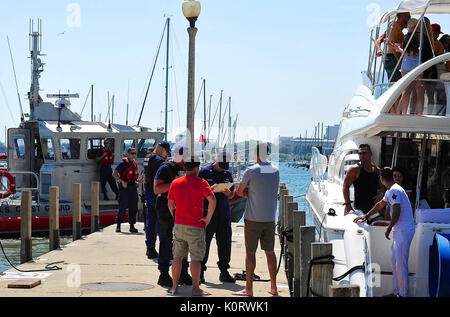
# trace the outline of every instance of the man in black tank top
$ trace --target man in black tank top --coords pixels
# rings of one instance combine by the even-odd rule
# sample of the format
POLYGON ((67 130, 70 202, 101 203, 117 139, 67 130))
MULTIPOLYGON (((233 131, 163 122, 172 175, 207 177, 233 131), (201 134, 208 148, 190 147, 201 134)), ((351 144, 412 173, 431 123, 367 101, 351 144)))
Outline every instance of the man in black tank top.
POLYGON ((379 185, 379 168, 374 165, 371 161, 372 153, 369 144, 360 144, 358 151, 360 161, 357 165, 353 166, 348 170, 344 180, 343 192, 345 203, 345 208, 344 215, 347 215, 350 211, 360 210, 365 213, 369 212, 373 207, 377 201, 379 185), (350 199, 350 194, 349 190, 352 184, 354 187, 354 206, 352 206, 350 199))

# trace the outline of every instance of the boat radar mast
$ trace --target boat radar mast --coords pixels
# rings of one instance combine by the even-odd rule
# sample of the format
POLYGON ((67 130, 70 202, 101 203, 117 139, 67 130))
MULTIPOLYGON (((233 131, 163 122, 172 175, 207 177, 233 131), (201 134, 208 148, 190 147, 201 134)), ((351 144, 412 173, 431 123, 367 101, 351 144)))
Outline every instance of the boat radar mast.
POLYGON ((43 121, 47 120, 62 121, 80 121, 81 117, 77 114, 71 112, 69 108, 70 104, 69 98, 79 98, 79 94, 51 94, 47 95, 47 98, 56 98, 58 99, 54 105, 48 102, 44 102, 39 93, 40 89, 39 80, 44 69, 45 64, 41 61, 40 56, 45 56, 45 54, 41 54, 42 44, 42 23, 41 19, 37 19, 37 30, 35 27, 35 21, 30 20, 29 29, 29 47, 31 55, 31 84, 30 91, 28 94, 30 109, 29 120, 40 120, 43 121))
POLYGON ((40 90, 39 81, 40 75, 44 70, 43 66, 45 65, 39 57, 44 55, 41 54, 42 42, 42 21, 38 18, 37 25, 37 31, 35 28, 34 21, 30 19, 29 34, 30 37, 29 42, 29 47, 31 54, 31 68, 32 72, 31 85, 29 94, 28 98, 30 102, 30 119, 33 120, 35 119, 34 113, 36 109, 42 101, 39 96, 39 88, 40 90))

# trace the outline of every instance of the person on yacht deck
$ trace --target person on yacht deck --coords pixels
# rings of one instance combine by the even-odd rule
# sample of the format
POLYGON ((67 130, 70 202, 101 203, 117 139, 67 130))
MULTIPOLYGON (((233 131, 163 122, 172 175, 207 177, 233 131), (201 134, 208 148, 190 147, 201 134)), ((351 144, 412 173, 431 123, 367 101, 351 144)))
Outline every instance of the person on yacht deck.
POLYGON ((390 206, 391 220, 386 230, 385 235, 386 239, 390 240, 390 234, 393 230, 393 241, 391 249, 392 253, 392 264, 394 288, 394 295, 405 298, 408 294, 408 263, 410 246, 414 236, 415 230, 414 219, 412 209, 407 195, 405 191, 401 186, 394 182, 393 173, 392 168, 386 167, 381 170, 380 177, 381 182, 388 189, 385 194, 383 199, 376 204, 366 215, 360 216, 354 219, 354 223, 361 223, 366 221, 369 216, 376 213, 388 205, 390 206))
POLYGON ((403 34, 402 30, 407 27, 407 24, 410 18, 410 13, 406 12, 398 13, 396 22, 389 26, 387 31, 378 38, 376 42, 377 56, 381 57, 383 53, 381 46, 382 42, 387 43, 385 60, 384 62, 384 66, 390 82, 395 82, 402 78, 398 68, 395 69, 398 62, 401 56, 395 48, 402 43, 403 39, 403 34))
MULTIPOLYGON (((361 144, 358 150, 358 154, 360 159, 359 163, 353 166, 348 170, 344 180, 343 189, 343 193, 345 204, 344 215, 348 215, 351 211, 355 212, 355 209, 360 210, 366 214, 375 204, 381 197, 378 193, 380 183, 379 182, 379 168, 374 165, 371 160, 372 156, 370 145, 366 144, 361 144), (350 199, 350 188, 353 184, 354 188, 354 207, 350 199)), ((372 220, 381 215, 376 216, 369 220, 372 220)))
MULTIPOLYGON (((420 61, 419 53, 420 39, 420 33, 416 28, 418 21, 415 19, 411 19, 408 23, 408 32, 405 36, 403 42, 402 47, 397 47, 397 51, 400 53, 404 53, 404 55, 401 67, 401 74, 404 76, 418 66, 420 61), (417 32, 414 32, 415 28, 417 32)), ((407 114, 409 104, 414 105, 415 110, 420 111, 423 109, 423 99, 424 97, 423 92, 424 86, 422 81, 413 81, 403 92, 395 110, 395 113, 400 114, 407 114)), ((410 113, 414 113, 414 110, 410 109, 410 113)), ((423 75, 419 75, 418 78, 423 78, 423 75)))

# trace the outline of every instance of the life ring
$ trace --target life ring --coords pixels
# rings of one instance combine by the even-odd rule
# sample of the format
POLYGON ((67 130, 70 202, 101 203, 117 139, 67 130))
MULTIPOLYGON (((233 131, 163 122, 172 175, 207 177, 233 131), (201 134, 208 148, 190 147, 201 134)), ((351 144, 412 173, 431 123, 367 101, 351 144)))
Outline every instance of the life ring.
POLYGON ((0 171, 0 180, 2 177, 6 177, 8 180, 9 186, 4 193, 0 193, 0 199, 3 199, 8 197, 12 194, 16 194, 16 190, 15 179, 12 174, 7 171, 1 170, 0 171))

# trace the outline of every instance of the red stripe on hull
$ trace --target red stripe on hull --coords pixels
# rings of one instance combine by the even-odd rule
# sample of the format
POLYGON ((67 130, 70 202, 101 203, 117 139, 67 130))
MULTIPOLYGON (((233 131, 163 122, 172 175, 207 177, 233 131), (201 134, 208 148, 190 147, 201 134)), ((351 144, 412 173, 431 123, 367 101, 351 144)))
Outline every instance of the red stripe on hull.
MULTIPOLYGON (((20 232, 21 222, 20 216, 15 218, 0 218, 0 232, 20 232)), ((32 230, 49 230, 49 219, 48 215, 43 217, 32 217, 32 230)), ((100 213, 99 218, 99 223, 100 227, 105 227, 116 223, 117 212, 110 212, 106 213, 100 213)), ((68 216, 59 216, 59 223, 60 229, 71 229, 73 224, 73 216, 72 215, 68 216)), ((81 217, 82 228, 89 228, 91 225, 91 215, 87 214, 83 214, 81 217)), ((124 218, 124 222, 128 222, 128 215, 127 212, 124 218)))

